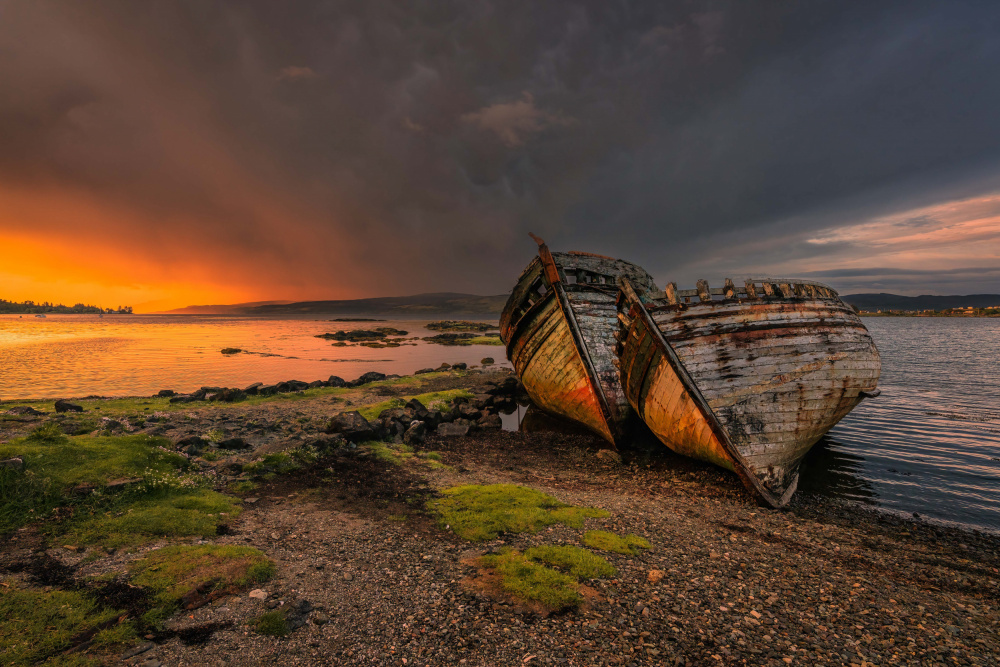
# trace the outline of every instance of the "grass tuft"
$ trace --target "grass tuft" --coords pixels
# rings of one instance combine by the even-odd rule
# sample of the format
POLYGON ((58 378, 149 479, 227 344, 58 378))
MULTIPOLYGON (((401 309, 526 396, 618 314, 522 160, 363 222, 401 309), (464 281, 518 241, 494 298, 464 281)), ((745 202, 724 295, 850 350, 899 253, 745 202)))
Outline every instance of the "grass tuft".
MULTIPOLYGON (((56 590, 48 591, 25 589, 15 582, 5 582, 5 586, 0 587, 0 649, 0 662, 11 667, 35 665, 54 657, 57 664, 64 664, 58 656, 101 626, 110 624, 123 612, 102 607, 80 592, 56 590)), ((112 625, 95 636, 95 643, 104 646, 134 640, 134 627, 130 624, 112 625)), ((87 664, 88 660, 85 656, 75 656, 81 659, 81 664, 87 664)))
POLYGON ((575 578, 539 564, 530 560, 518 551, 509 550, 496 554, 488 554, 478 558, 478 565, 495 571, 499 576, 502 589, 522 599, 538 602, 550 609, 558 611, 576 607, 582 602, 582 597, 578 591, 575 578))
POLYGON ((270 611, 252 619, 251 624, 255 631, 260 634, 269 636, 282 637, 288 635, 290 630, 285 614, 281 611, 270 611))
POLYGON ((430 502, 428 507, 439 514, 441 526, 449 526, 458 536, 471 541, 482 541, 492 539, 503 533, 537 532, 540 528, 557 523, 582 523, 584 518, 609 516, 607 512, 599 509, 573 507, 539 491, 515 485, 500 484, 486 486, 474 485, 454 487, 443 491, 444 497, 430 502))
POLYGON ((596 530, 586 532, 583 536, 583 543, 587 546, 599 550, 629 555, 636 555, 642 550, 651 548, 650 542, 632 533, 623 537, 611 532, 596 530))
POLYGON ((566 572, 577 579, 591 579, 616 575, 617 569, 603 558, 585 549, 569 545, 554 546, 548 545, 529 548, 524 552, 524 556, 529 560, 541 562, 566 572))
POLYGON ((152 551, 145 557, 130 564, 132 583, 150 590, 155 605, 143 618, 148 624, 157 625, 175 612, 185 600, 199 595, 206 596, 215 593, 233 593, 251 585, 269 580, 276 572, 275 565, 256 548, 241 546, 199 545, 195 546, 171 546, 152 551))

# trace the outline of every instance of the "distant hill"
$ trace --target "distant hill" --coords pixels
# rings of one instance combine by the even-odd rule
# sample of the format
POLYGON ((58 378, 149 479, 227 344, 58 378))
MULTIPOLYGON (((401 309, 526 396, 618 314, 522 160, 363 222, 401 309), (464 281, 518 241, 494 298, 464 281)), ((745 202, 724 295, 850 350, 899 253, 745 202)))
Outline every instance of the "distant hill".
POLYGON ((160 314, 240 314, 246 309, 260 306, 288 304, 292 301, 259 301, 255 302, 250 302, 226 305, 222 304, 216 305, 193 305, 166 311, 161 311, 160 314))
POLYGON ((983 308, 1000 305, 1000 294, 977 294, 961 296, 957 295, 947 296, 925 295, 911 297, 885 293, 864 293, 860 294, 841 295, 842 300, 860 309, 868 311, 887 310, 941 310, 966 307, 983 308))
POLYGON ((485 296, 457 293, 427 293, 408 296, 368 298, 362 299, 295 302, 262 302, 226 305, 193 306, 167 311, 170 314, 217 314, 270 316, 277 315, 313 315, 368 316, 374 315, 413 319, 446 315, 473 316, 498 316, 507 300, 507 295, 485 296))

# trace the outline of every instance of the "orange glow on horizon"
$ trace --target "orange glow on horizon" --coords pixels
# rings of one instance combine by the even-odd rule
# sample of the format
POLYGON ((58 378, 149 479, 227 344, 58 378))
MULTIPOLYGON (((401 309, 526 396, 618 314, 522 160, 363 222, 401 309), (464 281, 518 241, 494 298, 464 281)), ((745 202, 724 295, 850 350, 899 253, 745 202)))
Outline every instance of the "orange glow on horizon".
MULTIPOLYGON (((278 241, 254 253, 236 242, 246 230, 236 229, 220 238, 219 225, 212 228, 193 220, 151 219, 139 212, 92 199, 86 193, 0 189, 0 298, 13 301, 49 302, 68 305, 83 303, 105 307, 132 306, 137 313, 162 311, 189 305, 226 304, 254 301, 354 298, 359 295, 349 288, 331 283, 318 287, 301 277, 307 273, 282 271, 283 266, 272 258, 282 249, 278 241)), ((318 252, 316 246, 302 248, 302 255, 318 252)), ((285 249, 295 242, 284 236, 285 249)))

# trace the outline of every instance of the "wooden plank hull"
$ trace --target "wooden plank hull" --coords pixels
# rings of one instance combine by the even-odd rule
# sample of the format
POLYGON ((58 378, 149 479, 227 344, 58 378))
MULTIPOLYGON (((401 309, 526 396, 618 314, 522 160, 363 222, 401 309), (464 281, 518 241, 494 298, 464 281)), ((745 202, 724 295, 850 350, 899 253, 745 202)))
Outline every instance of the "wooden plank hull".
POLYGON ((780 286, 768 283, 766 289, 735 290, 715 300, 707 288, 694 302, 682 303, 677 297, 645 298, 645 303, 629 288, 620 299, 621 322, 619 354, 622 382, 631 405, 663 443, 680 453, 736 471, 754 494, 774 507, 785 504, 797 485, 799 463, 812 446, 867 395, 874 395, 880 371, 879 354, 859 317, 827 287, 786 281, 780 286))
POLYGON ((618 276, 626 275, 648 289, 653 289, 652 279, 641 268, 620 260, 581 253, 549 253, 545 245, 540 245, 540 255, 522 273, 501 316, 501 336, 505 343, 508 356, 533 402, 547 412, 583 425, 616 446, 621 443, 631 409, 621 388, 614 351, 618 326, 616 305, 618 276))

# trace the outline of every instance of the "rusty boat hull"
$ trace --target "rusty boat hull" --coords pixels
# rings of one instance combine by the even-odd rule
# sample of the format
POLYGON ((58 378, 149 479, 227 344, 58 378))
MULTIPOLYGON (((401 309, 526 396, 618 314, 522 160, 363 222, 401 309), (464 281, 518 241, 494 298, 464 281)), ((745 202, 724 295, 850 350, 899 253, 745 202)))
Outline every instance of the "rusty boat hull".
POLYGON ((622 390, 614 355, 618 325, 616 304, 619 278, 627 278, 642 289, 653 289, 652 279, 643 269, 626 261, 584 253, 551 253, 543 242, 539 242, 539 254, 522 273, 501 315, 500 328, 507 355, 532 401, 544 411, 583 425, 617 447, 621 443, 632 412, 622 390))
POLYGON ((618 361, 626 399, 659 440, 676 452, 733 470, 760 501, 777 508, 786 504, 797 487, 800 463, 813 445, 864 398, 876 395, 881 362, 872 338, 856 313, 829 286, 807 281, 763 279, 712 289, 702 280, 695 290, 678 291, 673 283, 661 294, 644 293, 625 279, 619 299, 618 361))

